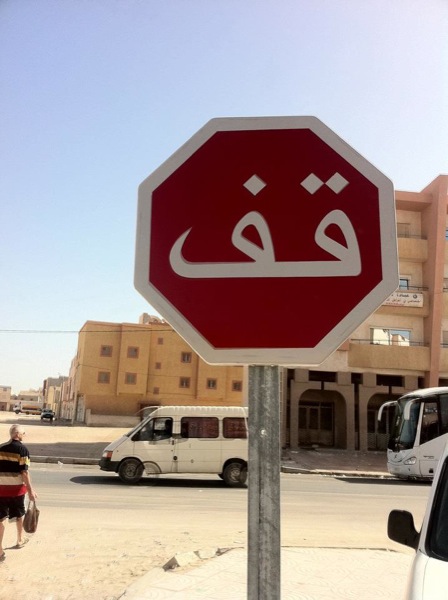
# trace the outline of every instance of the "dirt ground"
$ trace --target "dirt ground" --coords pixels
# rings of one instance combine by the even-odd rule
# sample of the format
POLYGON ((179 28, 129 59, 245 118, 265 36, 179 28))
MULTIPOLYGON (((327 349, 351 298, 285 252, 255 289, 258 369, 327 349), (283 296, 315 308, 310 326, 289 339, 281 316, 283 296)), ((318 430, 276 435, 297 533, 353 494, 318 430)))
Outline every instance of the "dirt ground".
MULTIPOLYGON (((38 530, 24 548, 16 550, 11 547, 15 544, 15 525, 7 523, 4 541, 7 558, 5 562, 0 564, 0 600, 117 600, 131 583, 154 567, 160 567, 175 553, 208 547, 210 543, 205 530, 202 540, 197 536, 204 528, 200 526, 194 527, 194 534, 174 528, 168 532, 164 523, 155 523, 150 535, 143 534, 136 521, 135 527, 117 516, 116 511, 102 508, 100 521, 97 511, 61 507, 41 512, 38 530)), ((104 446, 129 429, 73 427, 62 424, 41 423, 37 417, 17 417, 9 413, 0 413, 0 442, 9 438, 9 426, 15 422, 20 422, 26 426, 26 444, 30 449, 41 444, 54 444, 59 452, 65 443, 90 446, 104 446)), ((233 545, 234 535, 229 532, 228 542, 233 545)))

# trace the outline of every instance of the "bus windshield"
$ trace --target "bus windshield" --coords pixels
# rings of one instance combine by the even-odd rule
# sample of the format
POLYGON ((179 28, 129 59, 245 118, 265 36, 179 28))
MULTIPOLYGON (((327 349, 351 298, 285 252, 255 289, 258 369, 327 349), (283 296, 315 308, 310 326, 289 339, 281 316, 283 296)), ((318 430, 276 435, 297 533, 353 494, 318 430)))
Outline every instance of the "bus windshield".
POLYGON ((392 432, 389 441, 388 448, 396 453, 401 450, 410 449, 414 447, 417 430, 421 401, 420 399, 412 398, 412 403, 410 410, 410 416, 408 420, 404 418, 404 412, 405 406, 411 399, 407 398, 402 398, 397 401, 394 421, 392 432))

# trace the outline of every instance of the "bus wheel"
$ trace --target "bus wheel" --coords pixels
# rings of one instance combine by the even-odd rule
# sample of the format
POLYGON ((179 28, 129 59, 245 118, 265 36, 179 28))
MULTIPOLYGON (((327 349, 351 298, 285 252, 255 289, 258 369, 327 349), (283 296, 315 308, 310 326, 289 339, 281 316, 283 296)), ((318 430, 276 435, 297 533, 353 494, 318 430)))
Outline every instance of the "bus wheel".
POLYGON ((143 466, 140 461, 132 458, 124 460, 120 465, 118 471, 119 478, 125 483, 130 484, 134 484, 139 482, 142 476, 143 472, 143 466))
POLYGON ((242 485, 246 482, 247 476, 247 466, 238 462, 230 462, 225 468, 222 474, 222 477, 225 483, 230 486, 237 486, 242 485))

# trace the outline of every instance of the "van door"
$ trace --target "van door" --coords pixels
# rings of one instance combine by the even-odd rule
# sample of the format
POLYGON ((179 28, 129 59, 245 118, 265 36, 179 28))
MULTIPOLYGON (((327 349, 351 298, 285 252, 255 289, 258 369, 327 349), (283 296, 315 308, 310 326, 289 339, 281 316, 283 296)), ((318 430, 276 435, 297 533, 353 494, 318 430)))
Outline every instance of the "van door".
POLYGON ((175 448, 174 441, 172 436, 173 426, 173 422, 172 418, 158 417, 148 421, 133 437, 134 447, 134 456, 140 459, 143 464, 148 463, 153 463, 157 465, 161 473, 170 473, 175 471, 175 462, 174 458, 175 448))
POLYGON ((181 430, 180 437, 175 440, 175 452, 176 472, 181 473, 220 473, 222 469, 222 441, 219 437, 219 419, 216 417, 199 417, 187 416, 181 418, 181 430))

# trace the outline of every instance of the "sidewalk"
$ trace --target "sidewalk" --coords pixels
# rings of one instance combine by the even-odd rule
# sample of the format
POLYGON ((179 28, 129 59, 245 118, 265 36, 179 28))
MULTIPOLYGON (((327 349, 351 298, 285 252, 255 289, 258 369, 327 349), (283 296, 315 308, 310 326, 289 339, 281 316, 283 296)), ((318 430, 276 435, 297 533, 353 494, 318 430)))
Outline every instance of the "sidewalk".
MULTIPOLYGON (((283 548, 281 556, 281 600, 346 600, 350 598, 362 600, 396 600, 403 597, 408 573, 412 560, 412 555, 380 550, 303 548, 283 548)), ((128 587, 121 600, 245 600, 247 596, 247 552, 240 548, 231 550, 190 569, 183 568, 173 571, 165 571, 161 568, 152 570, 128 587)))

